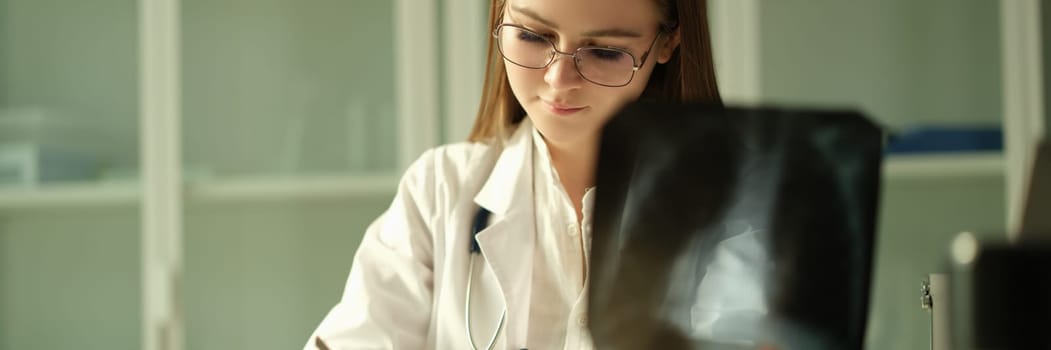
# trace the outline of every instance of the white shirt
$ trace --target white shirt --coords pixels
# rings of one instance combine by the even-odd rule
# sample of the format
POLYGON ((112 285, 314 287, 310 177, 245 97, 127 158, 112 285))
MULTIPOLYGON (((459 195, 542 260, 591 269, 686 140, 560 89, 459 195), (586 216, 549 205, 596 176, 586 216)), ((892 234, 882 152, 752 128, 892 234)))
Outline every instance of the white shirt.
POLYGON ((549 150, 539 132, 534 129, 532 133, 534 148, 532 159, 536 224, 536 247, 534 257, 527 346, 532 349, 589 349, 593 347, 587 331, 587 301, 585 292, 589 273, 587 264, 591 240, 591 218, 593 206, 594 188, 588 188, 582 201, 583 227, 578 226, 576 211, 553 165, 549 150))

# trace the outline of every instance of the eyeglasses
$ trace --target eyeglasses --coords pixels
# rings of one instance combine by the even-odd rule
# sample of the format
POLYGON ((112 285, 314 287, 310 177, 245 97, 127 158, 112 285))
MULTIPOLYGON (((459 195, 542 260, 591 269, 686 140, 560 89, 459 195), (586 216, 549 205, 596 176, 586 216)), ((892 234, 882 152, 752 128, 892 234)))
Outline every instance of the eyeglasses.
POLYGON ((533 69, 541 69, 550 65, 558 55, 572 56, 575 68, 583 79, 598 85, 612 87, 621 87, 629 84, 637 70, 643 66, 660 33, 653 40, 650 46, 639 61, 628 51, 617 48, 588 46, 580 47, 571 53, 559 51, 553 42, 544 36, 520 26, 506 23, 499 25, 492 34, 497 40, 499 49, 505 60, 524 68, 533 69))

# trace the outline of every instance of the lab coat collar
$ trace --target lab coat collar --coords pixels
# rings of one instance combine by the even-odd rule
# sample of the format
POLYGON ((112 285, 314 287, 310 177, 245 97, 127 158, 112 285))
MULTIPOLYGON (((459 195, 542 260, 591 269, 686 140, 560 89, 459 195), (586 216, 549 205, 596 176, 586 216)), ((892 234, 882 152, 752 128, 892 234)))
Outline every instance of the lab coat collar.
POLYGON ((487 180, 474 199, 475 203, 497 215, 505 215, 513 203, 517 203, 526 197, 532 198, 532 154, 533 146, 531 134, 533 127, 529 118, 525 118, 519 125, 517 129, 506 143, 487 180))

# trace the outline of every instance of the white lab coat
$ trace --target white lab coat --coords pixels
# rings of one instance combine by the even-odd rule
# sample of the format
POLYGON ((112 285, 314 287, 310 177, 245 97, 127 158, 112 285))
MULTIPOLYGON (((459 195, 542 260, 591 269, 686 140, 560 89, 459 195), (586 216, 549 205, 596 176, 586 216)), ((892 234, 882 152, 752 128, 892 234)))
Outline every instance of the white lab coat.
POLYGON ((504 147, 473 143, 464 143, 442 146, 428 151, 410 166, 401 181, 395 198, 389 209, 370 225, 357 252, 340 302, 331 310, 311 336, 305 348, 315 349, 315 337, 320 337, 332 349, 469 349, 465 327, 465 297, 473 219, 480 206, 492 212, 489 226, 477 235, 484 259, 476 259, 472 295, 472 321, 475 344, 484 347, 498 322, 502 310, 507 309, 505 328, 497 339, 495 349, 520 349, 526 347, 535 238, 531 125, 527 117, 504 147))
POLYGON ((485 259, 477 259, 472 292, 472 324, 477 343, 485 344, 498 322, 501 311, 507 307, 506 326, 497 341, 496 349, 519 349, 526 344, 535 225, 532 185, 532 143, 528 118, 503 147, 474 143, 463 143, 444 146, 428 151, 411 165, 402 179, 391 207, 368 228, 355 257, 342 299, 330 312, 315 331, 305 348, 314 349, 314 337, 319 336, 333 349, 469 349, 466 337, 464 312, 472 223, 479 206, 492 212, 490 225, 476 236, 485 259))

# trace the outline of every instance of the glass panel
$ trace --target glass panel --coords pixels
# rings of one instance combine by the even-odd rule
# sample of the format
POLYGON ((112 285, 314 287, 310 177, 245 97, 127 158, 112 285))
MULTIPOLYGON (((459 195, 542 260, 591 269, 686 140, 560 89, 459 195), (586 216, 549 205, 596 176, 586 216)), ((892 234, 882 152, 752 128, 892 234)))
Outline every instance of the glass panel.
MULTIPOLYGON (((998 135, 1002 123, 1000 23, 999 2, 979 0, 898 0, 862 3, 829 0, 760 2, 760 91, 764 102, 859 108, 894 133, 914 131, 921 127, 945 128, 978 127, 998 135)), ((893 154, 886 159, 879 233, 867 346, 872 349, 917 349, 929 347, 929 320, 919 301, 919 284, 926 274, 946 271, 943 264, 951 238, 961 231, 972 231, 984 237, 1002 237, 1005 217, 1001 150, 994 147, 983 154, 962 147, 955 156, 942 152, 927 152, 908 160, 893 154), (944 166, 915 167, 933 162, 944 166)))
POLYGON ((185 0, 182 11, 183 65, 183 116, 185 165, 189 173, 222 176, 259 176, 390 171, 396 168, 397 137, 394 104, 394 77, 392 4, 388 1, 287 1, 185 0))
POLYGON ((388 0, 329 1, 321 0, 182 0, 183 115, 184 160, 189 180, 199 191, 189 191, 185 214, 185 316, 187 349, 302 348, 312 330, 339 299, 354 254, 367 225, 389 205, 397 179, 397 136, 395 110, 393 3, 388 0), (374 189, 377 178, 383 188, 374 189))
POLYGON ((141 292, 138 207, 130 206, 121 208, 76 208, 68 209, 50 208, 41 210, 0 213, 0 349, 140 349, 141 292))
POLYGON ((0 349, 132 349, 140 347, 140 286, 139 213, 129 176, 137 171, 138 141, 137 9, 135 0, 102 0, 87 2, 47 0, 0 0, 0 349))
POLYGON ((339 301, 353 257, 367 225, 381 213, 391 201, 388 195, 381 198, 353 198, 336 201, 294 201, 224 204, 205 204, 193 206, 187 211, 185 316, 186 322, 187 349, 287 349, 302 348, 313 330, 332 307, 339 301))
POLYGON ((91 5, 52 0, 0 0, 0 102, 0 175, 0 185, 40 185, 71 181, 92 181, 112 178, 135 168, 138 156, 137 15, 134 1, 106 0, 91 5))
POLYGON ((1001 118, 1001 76, 999 3, 980 0, 899 0, 858 4, 826 0, 805 2, 801 1, 763 2, 760 6, 761 93, 764 100, 773 101, 859 107, 884 124, 895 128, 934 123, 968 124, 978 123, 999 125, 1001 118))

